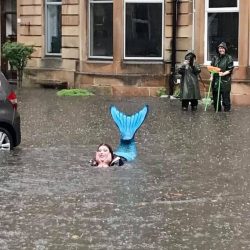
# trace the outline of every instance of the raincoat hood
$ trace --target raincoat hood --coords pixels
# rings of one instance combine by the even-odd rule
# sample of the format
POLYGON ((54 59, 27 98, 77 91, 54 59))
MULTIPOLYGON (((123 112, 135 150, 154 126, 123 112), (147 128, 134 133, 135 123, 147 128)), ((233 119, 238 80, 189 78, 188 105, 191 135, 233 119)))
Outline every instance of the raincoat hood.
POLYGON ((187 54, 186 53, 185 60, 189 60, 197 57, 196 56, 194 53, 190 52, 187 54))
POLYGON ((188 60, 190 62, 190 66, 193 66, 194 64, 194 60, 196 59, 196 55, 194 53, 190 52, 185 56, 185 60, 188 60))
POLYGON ((227 53, 228 49, 227 46, 225 42, 221 42, 218 46, 217 49, 218 51, 219 47, 223 47, 227 53))

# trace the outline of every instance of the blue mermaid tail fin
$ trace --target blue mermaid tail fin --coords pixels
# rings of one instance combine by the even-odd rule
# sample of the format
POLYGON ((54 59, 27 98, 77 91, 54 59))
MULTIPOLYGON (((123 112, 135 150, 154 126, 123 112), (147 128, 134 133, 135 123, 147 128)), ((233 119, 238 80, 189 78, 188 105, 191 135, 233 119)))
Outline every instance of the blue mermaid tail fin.
POLYGON ((121 140, 129 140, 133 139, 136 132, 140 127, 143 123, 147 115, 148 111, 148 105, 145 105, 142 109, 134 114, 130 115, 127 115, 119 111, 115 106, 111 106, 110 109, 111 115, 120 132, 120 136, 121 140))
POLYGON ((147 115, 148 111, 148 105, 145 105, 141 110, 132 115, 127 115, 119 111, 115 106, 111 106, 110 109, 111 115, 120 132, 120 143, 116 151, 114 152, 115 154, 124 158, 128 161, 132 161, 136 158, 137 154, 136 144, 134 138, 136 132, 140 127, 143 123, 147 115))

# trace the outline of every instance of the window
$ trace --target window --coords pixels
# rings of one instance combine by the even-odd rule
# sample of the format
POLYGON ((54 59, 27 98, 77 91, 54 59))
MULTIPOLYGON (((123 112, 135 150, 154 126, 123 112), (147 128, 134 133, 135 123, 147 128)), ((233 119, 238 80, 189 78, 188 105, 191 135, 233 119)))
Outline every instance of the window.
POLYGON ((216 56, 217 47, 222 41, 226 42, 228 49, 229 54, 233 57, 234 61, 238 61, 238 37, 239 15, 239 0, 206 0, 206 25, 205 44, 206 42, 205 51, 205 61, 209 63, 215 54, 216 56))
POLYGON ((89 3, 89 58, 113 58, 113 1, 109 0, 90 0, 89 3))
POLYGON ((16 0, 10 0, 12 1, 7 1, 3 4, 5 4, 4 9, 5 18, 6 22, 5 33, 6 31, 6 38, 11 41, 16 41, 17 22, 16 9, 16 0))
POLYGON ((59 55, 61 52, 61 4, 62 4, 61 0, 46 0, 46 54, 53 55, 59 55))
POLYGON ((238 6, 237 1, 238 0, 229 0, 231 1, 225 0, 210 0, 209 3, 209 8, 219 8, 232 7, 236 7, 238 6))
POLYGON ((125 46, 124 51, 125 59, 158 59, 158 60, 163 58, 163 12, 163 0, 125 0, 125 4, 124 9, 125 9, 124 22, 125 27, 124 30, 124 42, 125 46))

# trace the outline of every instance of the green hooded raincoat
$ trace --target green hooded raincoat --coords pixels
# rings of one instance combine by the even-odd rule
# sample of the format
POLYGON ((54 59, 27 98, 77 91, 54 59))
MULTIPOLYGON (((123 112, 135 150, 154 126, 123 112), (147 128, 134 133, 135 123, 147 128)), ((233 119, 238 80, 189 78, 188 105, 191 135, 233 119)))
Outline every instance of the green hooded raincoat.
MULTIPOLYGON (((234 67, 233 63, 233 59, 230 55, 226 53, 225 55, 220 55, 216 56, 212 59, 211 66, 219 67, 221 70, 221 72, 230 71, 230 74, 221 77, 221 82, 220 87, 221 91, 225 91, 230 92, 231 90, 231 75, 234 67)), ((214 74, 212 86, 214 91, 218 90, 219 80, 219 74, 214 74)), ((227 48, 225 46, 225 48, 227 52, 227 48)))
POLYGON ((194 66, 190 66, 188 65, 182 64, 178 71, 182 76, 180 87, 180 98, 184 100, 186 99, 190 100, 193 99, 197 99, 197 100, 201 99, 200 92, 198 77, 198 76, 201 71, 201 70, 199 66, 200 65, 194 64, 194 66))

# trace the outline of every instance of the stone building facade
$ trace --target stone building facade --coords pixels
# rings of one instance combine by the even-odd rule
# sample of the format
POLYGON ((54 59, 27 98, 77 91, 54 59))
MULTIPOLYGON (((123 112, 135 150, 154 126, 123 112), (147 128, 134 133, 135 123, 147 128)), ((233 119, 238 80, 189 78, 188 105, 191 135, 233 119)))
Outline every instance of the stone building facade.
POLYGON ((250 74, 249 70, 250 58, 250 28, 250 2, 245 0, 117 0, 16 0, 17 35, 17 41, 34 46, 36 50, 33 54, 26 70, 25 79, 26 84, 55 84, 65 82, 70 87, 80 88, 89 87, 100 93, 114 95, 143 96, 155 96, 158 90, 164 87, 171 91, 174 67, 183 60, 185 54, 189 51, 194 51, 202 68, 202 80, 208 84, 209 75, 205 67, 209 64, 219 42, 226 41, 235 61, 235 67, 233 78, 232 98, 234 103, 243 104, 250 103, 250 74))

